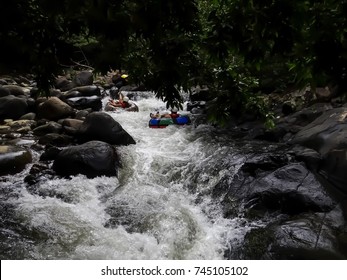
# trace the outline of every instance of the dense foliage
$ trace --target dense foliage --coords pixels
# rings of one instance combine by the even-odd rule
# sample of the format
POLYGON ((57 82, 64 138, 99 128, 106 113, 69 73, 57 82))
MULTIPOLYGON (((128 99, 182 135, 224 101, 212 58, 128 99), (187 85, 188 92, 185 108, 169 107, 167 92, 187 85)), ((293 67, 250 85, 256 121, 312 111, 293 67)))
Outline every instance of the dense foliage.
POLYGON ((282 89, 289 84, 319 86, 330 84, 338 85, 342 90, 346 90, 347 38, 347 1, 328 0, 308 1, 274 0, 249 1, 233 0, 48 0, 8 0, 1 3, 0 38, 3 47, 0 56, 0 71, 34 72, 39 86, 47 91, 56 73, 77 61, 92 67, 97 71, 105 72, 110 69, 127 69, 133 82, 141 82, 151 89, 170 106, 182 104, 178 88, 183 87, 186 91, 195 85, 206 85, 215 96, 210 109, 211 119, 219 121, 227 120, 232 114, 247 110, 258 111, 262 116, 266 115, 266 106, 262 101, 261 94, 282 89))

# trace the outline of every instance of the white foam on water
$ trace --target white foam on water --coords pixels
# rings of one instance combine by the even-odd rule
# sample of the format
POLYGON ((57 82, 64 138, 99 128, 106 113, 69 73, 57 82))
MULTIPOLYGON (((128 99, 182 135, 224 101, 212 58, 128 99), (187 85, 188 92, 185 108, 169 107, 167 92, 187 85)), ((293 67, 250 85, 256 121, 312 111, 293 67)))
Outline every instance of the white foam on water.
POLYGON ((208 126, 172 126, 162 129, 148 128, 149 112, 165 109, 165 103, 154 98, 148 98, 137 101, 140 112, 109 113, 135 140, 137 144, 117 148, 121 157, 122 167, 119 172, 119 178, 111 177, 100 177, 89 179, 80 175, 69 179, 56 179, 40 183, 35 187, 43 193, 48 193, 52 195, 44 196, 30 193, 24 189, 19 198, 12 198, 17 206, 18 216, 23 224, 37 239, 31 248, 36 248, 27 254, 29 258, 44 259, 222 259, 224 251, 232 241, 239 242, 247 229, 241 226, 244 222, 243 218, 225 219, 219 205, 209 195, 205 195, 197 203, 197 196, 206 189, 212 188, 228 170, 216 170, 216 164, 213 160, 216 154, 230 152, 227 148, 204 141, 204 137, 212 128, 208 126), (190 188, 194 185, 196 192, 190 188))

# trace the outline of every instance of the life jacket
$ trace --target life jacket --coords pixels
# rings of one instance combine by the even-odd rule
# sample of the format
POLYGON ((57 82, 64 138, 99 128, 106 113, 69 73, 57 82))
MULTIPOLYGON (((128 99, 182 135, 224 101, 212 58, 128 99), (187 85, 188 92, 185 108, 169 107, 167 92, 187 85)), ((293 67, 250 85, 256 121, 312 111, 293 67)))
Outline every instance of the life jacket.
POLYGON ((127 108, 131 106, 128 102, 121 101, 121 104, 122 108, 127 108))

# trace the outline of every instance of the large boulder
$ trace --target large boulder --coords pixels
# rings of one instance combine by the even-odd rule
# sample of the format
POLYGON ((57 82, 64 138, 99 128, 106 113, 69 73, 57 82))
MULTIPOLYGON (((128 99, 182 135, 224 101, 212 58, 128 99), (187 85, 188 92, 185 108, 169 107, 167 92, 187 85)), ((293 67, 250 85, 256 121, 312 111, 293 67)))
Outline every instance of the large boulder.
POLYGON ((0 176, 5 175, 18 173, 24 169, 26 165, 32 161, 32 157, 30 152, 24 148, 16 146, 0 146, 0 176))
POLYGON ((93 83, 93 73, 90 71, 82 71, 78 73, 77 73, 75 77, 73 78, 73 82, 78 86, 83 86, 92 85, 93 83))
POLYGON ((248 215, 257 216, 267 213, 278 213, 290 215, 296 215, 301 213, 314 212, 327 212, 334 208, 337 204, 327 192, 322 184, 316 178, 313 173, 306 169, 303 163, 290 163, 285 164, 285 158, 278 161, 279 158, 274 161, 254 162, 247 160, 233 177, 227 176, 220 181, 214 188, 213 194, 216 198, 221 194, 226 193, 222 202, 226 216, 231 217, 235 215, 239 202, 243 204, 248 215))
POLYGON ((296 134, 291 143, 299 144, 317 151, 322 155, 322 163, 320 167, 320 173, 324 175, 334 186, 346 193, 347 193, 347 159, 346 155, 347 151, 347 108, 344 107, 333 109, 328 111, 306 126, 296 134))
POLYGON ((67 176, 81 174, 83 174, 90 178, 103 175, 108 176, 117 176, 118 164, 118 158, 114 147, 107 143, 99 141, 91 141, 81 145, 69 147, 60 152, 54 162, 52 168, 58 175, 67 176))
POLYGON ((44 118, 50 120, 56 120, 68 117, 74 114, 74 110, 72 107, 56 97, 52 97, 42 103, 39 104, 37 111, 38 111, 38 115, 40 118, 44 118))
POLYGON ((0 120, 3 119, 18 119, 23 115, 27 113, 28 107, 27 101, 23 99, 12 95, 7 95, 9 96, 0 97, 0 120))
MULTIPOLYGON (((280 259, 285 260, 292 259, 296 260, 307 259, 345 259, 345 249, 339 244, 337 236, 339 232, 343 232, 341 225, 344 221, 340 210, 335 209, 327 214, 317 213, 309 213, 294 217, 291 219, 271 223, 267 226, 253 229, 246 234, 244 243, 241 249, 238 257, 242 259, 280 259)), ((232 256, 232 252, 227 253, 232 256)))
POLYGON ((124 130, 120 124, 116 121, 108 114, 104 112, 93 112, 88 115, 83 123, 80 127, 78 131, 78 138, 80 142, 85 142, 93 140, 97 140, 106 142, 113 145, 123 145, 136 144, 135 140, 124 130))
POLYGON ((281 212, 293 215, 300 213, 312 211, 315 212, 327 212, 333 209, 336 205, 336 204, 311 172, 306 169, 302 164, 294 163, 278 169, 266 176, 257 179, 248 186, 248 190, 246 198, 247 202, 247 207, 276 211, 280 210, 281 212))
POLYGON ((83 86, 75 87, 72 89, 65 93, 63 97, 66 103, 70 105, 70 106, 79 110, 90 108, 94 111, 99 111, 102 107, 102 98, 100 88, 94 85, 85 85, 87 86, 83 86))

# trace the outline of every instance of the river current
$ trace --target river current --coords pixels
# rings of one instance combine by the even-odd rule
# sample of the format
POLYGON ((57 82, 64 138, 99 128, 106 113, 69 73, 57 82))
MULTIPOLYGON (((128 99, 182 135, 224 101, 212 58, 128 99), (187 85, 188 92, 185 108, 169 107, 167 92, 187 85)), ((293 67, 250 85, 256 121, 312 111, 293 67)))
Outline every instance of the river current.
MULTIPOLYGON (((122 259, 126 260, 153 259, 223 259, 225 250, 231 251, 241 245, 245 234, 252 226, 241 215, 233 219, 224 218, 219 201, 211 197, 210 191, 226 173, 232 173, 242 165, 243 158, 223 135, 217 136, 213 127, 205 124, 180 126, 170 126, 164 129, 153 129, 148 127, 149 112, 165 109, 165 103, 151 96, 136 100, 141 112, 108 113, 137 141, 136 145, 117 147, 122 163, 118 177, 98 177, 90 180, 81 175, 66 179, 55 179, 38 183, 35 187, 43 193, 55 194, 44 196, 28 191, 23 180, 31 166, 19 174, 1 179, 1 231, 0 241, 1 259, 122 259), (233 161, 233 168, 227 168, 225 163, 233 161)), ((34 157, 40 156, 33 151, 34 157)))

